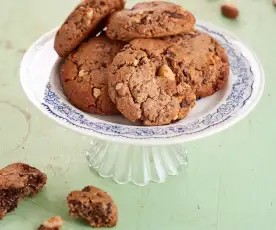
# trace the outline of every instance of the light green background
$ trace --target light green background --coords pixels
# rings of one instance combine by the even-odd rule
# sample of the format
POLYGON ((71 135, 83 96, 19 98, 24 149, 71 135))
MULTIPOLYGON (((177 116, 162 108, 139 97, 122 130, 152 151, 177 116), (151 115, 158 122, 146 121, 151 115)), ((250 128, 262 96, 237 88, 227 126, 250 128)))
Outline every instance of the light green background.
POLYGON ((241 12, 239 20, 235 22, 221 17, 219 7, 222 1, 210 0, 177 0, 185 7, 193 12, 200 19, 205 20, 232 31, 256 52, 264 67, 266 75, 266 87, 262 100, 255 110, 244 120, 228 130, 205 139, 189 143, 189 167, 187 171, 163 184, 151 184, 143 188, 130 185, 120 186, 109 180, 102 179, 89 171, 82 151, 89 140, 58 125, 41 114, 25 97, 20 85, 19 76, 19 64, 25 50, 41 35, 60 24, 76 2, 72 0, 0 0, 0 167, 18 161, 24 161, 45 171, 48 175, 49 181, 45 190, 36 198, 23 202, 15 212, 8 215, 0 224, 0 230, 34 230, 43 220, 55 215, 61 215, 65 220, 64 229, 91 229, 81 222, 75 221, 68 216, 65 198, 70 190, 79 189, 88 184, 92 184, 110 192, 118 204, 120 217, 117 229, 122 230, 253 230, 276 230, 276 140, 275 136, 276 92, 276 11, 270 0, 236 0, 241 12))

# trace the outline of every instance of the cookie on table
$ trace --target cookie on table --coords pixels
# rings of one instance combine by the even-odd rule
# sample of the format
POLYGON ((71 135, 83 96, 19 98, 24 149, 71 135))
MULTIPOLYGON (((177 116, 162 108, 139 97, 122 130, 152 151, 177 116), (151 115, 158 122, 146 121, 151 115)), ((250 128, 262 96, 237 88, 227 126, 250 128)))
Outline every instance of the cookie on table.
POLYGON ((96 228, 105 227, 112 227, 116 225, 118 220, 118 211, 117 207, 115 203, 110 196, 105 192, 95 187, 91 186, 86 186, 83 190, 79 191, 74 191, 69 194, 67 198, 68 205, 70 210, 70 215, 76 217, 80 217, 87 221, 91 226, 96 228))
POLYGON ((163 39, 171 42, 175 45, 178 45, 185 49, 187 54, 185 56, 185 62, 182 63, 181 67, 183 71, 183 76, 186 80, 194 89, 198 98, 201 98, 209 96, 221 89, 227 84, 229 76, 229 64, 225 49, 222 47, 216 39, 206 33, 195 30, 188 33, 172 36, 163 39))
POLYGON ((63 221, 61 217, 57 216, 55 216, 48 220, 44 221, 44 223, 37 229, 40 230, 61 230, 63 223, 63 221))
POLYGON ((112 41, 102 34, 101 36, 92 38, 85 42, 74 52, 67 57, 61 68, 61 83, 65 94, 72 104, 83 111, 93 113, 109 115, 118 113, 118 111, 110 99, 108 93, 108 68, 116 54, 119 52, 124 45, 124 43, 117 41, 112 41))
POLYGON ((103 20, 111 13, 116 10, 123 9, 125 4, 124 0, 82 0, 82 2, 76 7, 63 24, 58 31, 55 38, 54 47, 56 51, 60 57, 65 57, 77 47, 79 46, 81 42, 85 40, 89 35, 95 35, 102 30, 105 26, 103 20))
POLYGON ((183 77, 178 73, 178 69, 174 67, 175 63, 183 60, 183 52, 181 48, 165 41, 153 39, 137 39, 130 42, 130 44, 125 46, 123 50, 116 55, 110 68, 109 81, 109 93, 110 97, 117 107, 120 112, 130 121, 140 121, 147 125, 165 125, 184 118, 189 112, 191 108, 195 105, 196 97, 190 85, 185 82, 183 77))
POLYGON ((8 166, 0 170, 0 220, 9 212, 14 211, 17 207, 20 201, 25 198, 31 195, 35 196, 39 193, 46 183, 47 179, 46 175, 41 172, 37 169, 30 166, 26 164, 20 163, 16 163, 8 166))
POLYGON ((155 1, 153 2, 149 2, 139 3, 135 5, 132 9, 128 10, 127 9, 120 11, 115 12, 109 17, 107 25, 107 36, 112 39, 128 41, 138 38, 154 38, 167 36, 187 32, 193 29, 195 24, 195 18, 191 13, 180 6, 172 3, 159 1, 155 1))

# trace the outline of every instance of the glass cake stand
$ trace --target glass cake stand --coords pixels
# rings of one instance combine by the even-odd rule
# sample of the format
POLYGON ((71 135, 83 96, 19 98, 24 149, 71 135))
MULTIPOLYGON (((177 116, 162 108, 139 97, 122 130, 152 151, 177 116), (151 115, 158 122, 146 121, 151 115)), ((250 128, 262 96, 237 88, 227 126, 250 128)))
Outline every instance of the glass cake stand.
POLYGON ((243 118, 256 106, 263 92, 265 80, 262 67, 256 56, 234 36, 225 30, 204 22, 198 21, 197 29, 208 33, 217 39, 227 51, 231 70, 230 79, 227 86, 212 96, 199 101, 188 117, 176 123, 161 127, 145 127, 130 123, 121 116, 103 116, 87 114, 77 109, 69 103, 62 91, 59 80, 60 61, 54 51, 53 46, 56 29, 49 32, 36 41, 25 54, 21 63, 20 78, 22 86, 26 95, 39 110, 62 126, 86 135, 91 138, 86 154, 90 168, 97 171, 101 177, 112 177, 117 183, 122 184, 130 182, 142 186, 147 184, 151 181, 162 183, 171 175, 178 175, 181 169, 187 167, 187 150, 183 147, 187 142, 205 137, 224 130, 243 118))
POLYGON ((91 147, 86 152, 87 159, 90 168, 97 171, 99 175, 105 178, 113 177, 113 180, 119 184, 124 184, 130 182, 140 186, 143 186, 147 184, 151 181, 159 183, 165 182, 169 176, 173 176, 178 175, 181 170, 188 165, 187 150, 182 145, 160 146, 148 146, 126 145, 104 141, 96 140, 91 140, 91 147))

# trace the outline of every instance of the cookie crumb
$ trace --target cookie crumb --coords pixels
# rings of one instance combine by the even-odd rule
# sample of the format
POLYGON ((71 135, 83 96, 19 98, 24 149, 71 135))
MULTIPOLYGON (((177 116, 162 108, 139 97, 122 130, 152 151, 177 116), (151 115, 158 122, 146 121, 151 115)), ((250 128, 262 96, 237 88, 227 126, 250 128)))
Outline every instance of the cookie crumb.
POLYGON ((239 11, 237 7, 238 6, 233 5, 235 4, 226 3, 222 5, 221 8, 221 13, 226 17, 232 19, 236 19, 239 15, 239 11))
POLYGON ((63 222, 62 218, 59 216, 55 216, 48 220, 44 221, 44 223, 37 229, 40 230, 60 230, 62 228, 63 222))

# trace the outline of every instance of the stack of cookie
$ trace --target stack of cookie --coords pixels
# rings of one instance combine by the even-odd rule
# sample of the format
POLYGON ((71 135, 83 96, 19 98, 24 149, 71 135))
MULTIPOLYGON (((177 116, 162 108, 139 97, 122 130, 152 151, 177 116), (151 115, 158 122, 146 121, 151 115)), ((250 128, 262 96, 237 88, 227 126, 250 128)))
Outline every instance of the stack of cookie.
POLYGON ((226 85, 229 75, 229 68, 228 59, 222 46, 208 34, 195 30, 195 18, 191 13, 180 6, 172 3, 159 1, 140 3, 136 4, 132 9, 124 9, 124 0, 86 0, 81 3, 71 14, 58 31, 55 41, 55 48, 60 57, 65 58, 61 71, 61 82, 66 95, 73 105, 86 112, 107 115, 120 113, 130 121, 139 121, 145 125, 165 125, 183 119, 195 105, 197 99, 212 95, 226 85))

